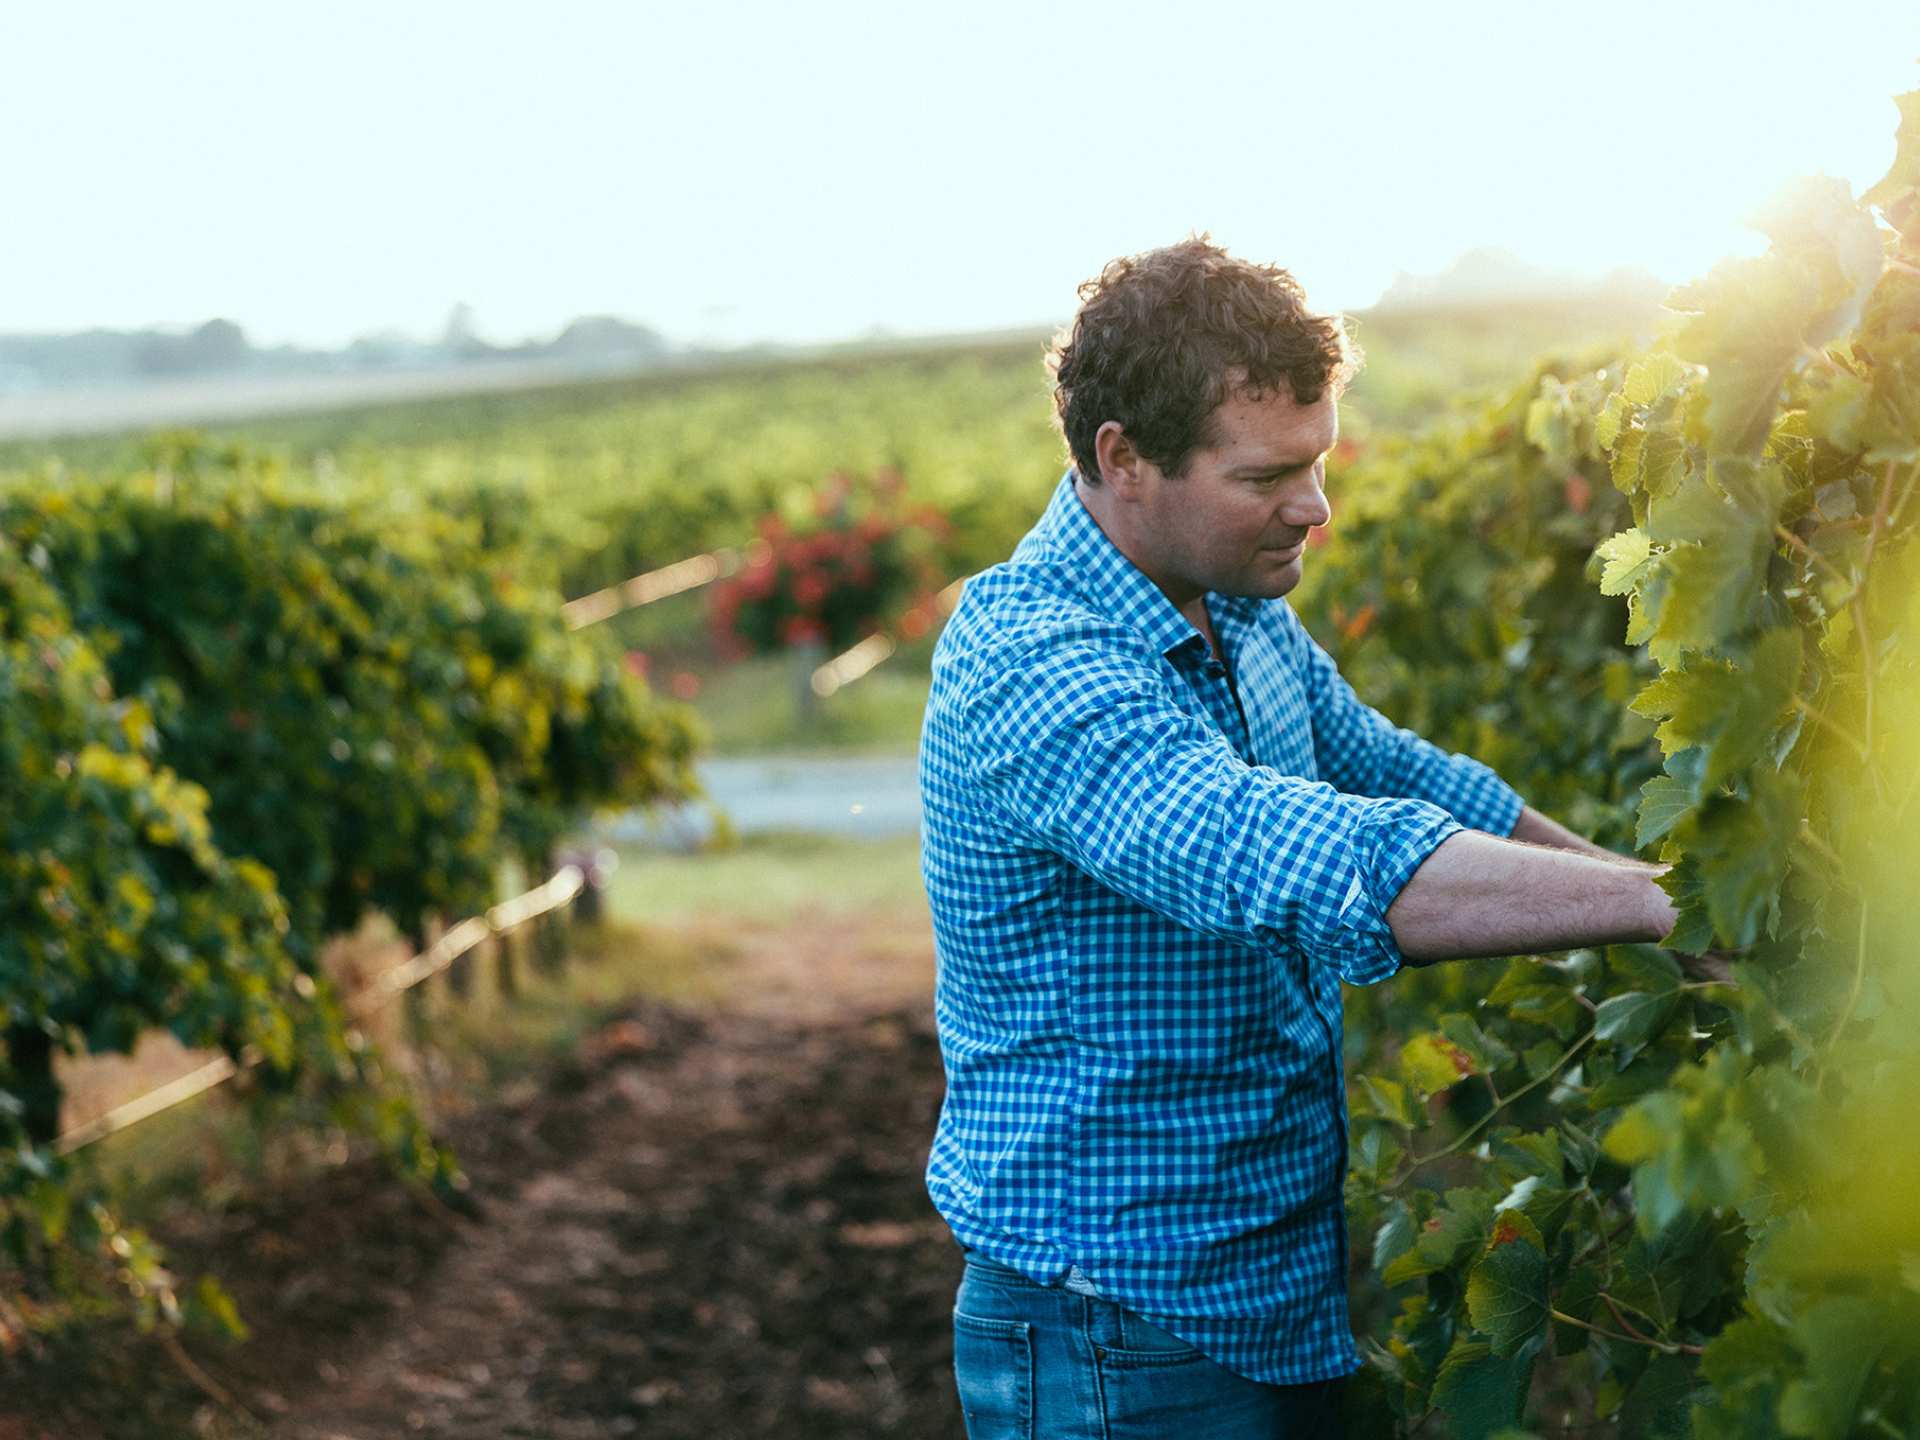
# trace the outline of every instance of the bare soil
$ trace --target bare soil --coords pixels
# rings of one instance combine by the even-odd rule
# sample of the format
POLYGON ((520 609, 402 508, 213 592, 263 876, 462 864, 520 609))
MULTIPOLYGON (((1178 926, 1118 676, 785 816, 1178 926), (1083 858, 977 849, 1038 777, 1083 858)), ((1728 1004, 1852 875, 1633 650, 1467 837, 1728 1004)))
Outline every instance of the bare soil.
POLYGON ((949 1318, 960 1255, 922 1188, 922 1171, 943 1088, 931 1017, 932 948, 923 912, 742 927, 686 936, 716 969, 713 1001, 636 999, 545 1075, 444 1125, 471 1179, 477 1217, 454 1216, 413 1198, 373 1165, 352 1161, 220 1213, 145 1218, 182 1272, 216 1271, 232 1290, 254 1334, 239 1347, 189 1336, 185 1365, 150 1338, 97 1332, 86 1347, 53 1345, 38 1361, 0 1363, 0 1440, 149 1440, 158 1436, 264 1436, 276 1440, 371 1440, 375 1437, 668 1437, 859 1436, 960 1437, 949 1318))

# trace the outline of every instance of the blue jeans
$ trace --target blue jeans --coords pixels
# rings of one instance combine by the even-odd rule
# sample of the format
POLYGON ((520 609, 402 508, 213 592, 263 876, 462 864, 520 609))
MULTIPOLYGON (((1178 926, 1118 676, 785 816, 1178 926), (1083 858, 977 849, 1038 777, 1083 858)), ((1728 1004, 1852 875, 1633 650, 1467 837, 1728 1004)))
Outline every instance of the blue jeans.
POLYGON ((969 1440, 1295 1440, 1337 1440, 1343 1433, 1340 1412, 1343 1379, 1288 1386, 1259 1383, 1224 1368, 1193 1346, 1112 1302, 1090 1294, 1038 1284, 1019 1272, 969 1252, 954 1306, 955 1375, 969 1440))

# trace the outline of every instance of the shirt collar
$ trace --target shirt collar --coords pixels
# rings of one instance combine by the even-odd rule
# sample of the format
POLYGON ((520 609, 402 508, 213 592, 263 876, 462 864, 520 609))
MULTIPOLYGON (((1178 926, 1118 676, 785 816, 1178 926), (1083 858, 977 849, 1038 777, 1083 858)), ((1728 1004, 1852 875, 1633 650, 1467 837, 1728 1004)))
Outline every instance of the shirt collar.
MULTIPOLYGON (((1185 645, 1196 645, 1206 654, 1205 637, 1162 591, 1112 543, 1076 493, 1073 470, 1069 467, 1059 483, 1040 522, 1052 552, 1078 577, 1084 600, 1107 617, 1141 631, 1163 655, 1185 645)), ((1211 592, 1211 609, 1218 629, 1221 619, 1237 625, 1251 621, 1260 600, 1256 597, 1233 597, 1211 592)))

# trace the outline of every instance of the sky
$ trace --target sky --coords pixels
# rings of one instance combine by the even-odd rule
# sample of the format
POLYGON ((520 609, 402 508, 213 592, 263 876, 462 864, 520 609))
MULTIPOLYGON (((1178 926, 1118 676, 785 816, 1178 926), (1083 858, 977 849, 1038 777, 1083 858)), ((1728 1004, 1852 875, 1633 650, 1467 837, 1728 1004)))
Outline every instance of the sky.
POLYGON ((1612 0, 1596 5, 1409 3, 1134 5, 1122 3, 590 3, 411 0, 63 3, 0 6, 1 333, 194 324, 217 314, 240 322, 256 344, 337 345, 369 331, 438 335, 455 303, 469 304, 486 339, 545 338, 578 313, 619 313, 688 343, 793 342, 1060 323, 1104 261, 1204 231, 1239 255, 1288 267, 1320 308, 1364 308, 1402 271, 1429 275, 1469 248, 1497 245, 1541 266, 1591 275, 1633 265, 1676 283, 1765 244, 1741 222, 1785 180, 1822 171, 1864 190, 1892 161, 1895 93, 1920 87, 1920 2, 1833 0, 1812 7, 1755 0, 1612 0))

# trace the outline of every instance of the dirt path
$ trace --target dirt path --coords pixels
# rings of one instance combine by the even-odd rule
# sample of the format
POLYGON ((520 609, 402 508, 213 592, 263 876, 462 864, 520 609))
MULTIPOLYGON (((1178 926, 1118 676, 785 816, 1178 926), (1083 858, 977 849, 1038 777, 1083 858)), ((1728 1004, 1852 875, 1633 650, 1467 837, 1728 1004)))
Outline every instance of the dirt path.
MULTIPOLYGON (((193 1353, 280 1440, 369 1440, 387 1436, 514 1437, 960 1436, 950 1372, 949 1314, 959 1255, 922 1189, 921 1172, 943 1085, 930 1014, 932 955, 924 915, 744 928, 691 936, 718 967, 725 1003, 636 1002, 521 1102, 470 1113, 450 1127, 482 1216, 447 1225, 369 1173, 335 1174, 309 1192, 166 1239, 221 1270, 257 1331, 251 1344, 225 1355, 201 1341, 193 1353)), ((203 1406, 191 1430, 154 1429, 161 1417, 104 1419, 69 1396, 35 1425, 11 1430, 0 1401, 0 1437, 263 1433, 203 1406)), ((178 1376, 152 1377, 159 1406, 181 1416, 178 1376)))

